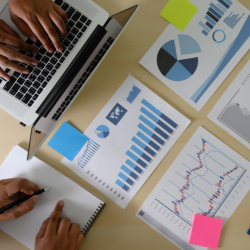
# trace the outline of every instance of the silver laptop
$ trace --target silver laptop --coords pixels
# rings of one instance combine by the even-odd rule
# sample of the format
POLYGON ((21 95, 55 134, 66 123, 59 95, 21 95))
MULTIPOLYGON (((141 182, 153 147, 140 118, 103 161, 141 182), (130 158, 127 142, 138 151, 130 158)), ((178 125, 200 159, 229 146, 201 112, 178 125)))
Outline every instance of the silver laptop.
POLYGON ((109 17, 108 13, 90 0, 55 0, 56 4, 66 11, 68 18, 66 25, 68 31, 66 38, 61 41, 64 47, 63 53, 56 52, 48 53, 39 41, 35 43, 28 38, 24 37, 12 22, 10 17, 8 5, 8 0, 3 0, 0 4, 0 19, 2 19, 18 33, 22 39, 28 43, 37 47, 39 51, 35 54, 20 51, 21 53, 34 58, 39 62, 37 66, 32 66, 17 62, 18 64, 29 68, 31 74, 27 75, 3 68, 11 77, 10 82, 0 77, 0 107, 20 121, 22 126, 32 125, 28 157, 29 160, 39 148, 67 109, 75 99, 119 36, 138 8, 138 5, 128 9, 109 17))

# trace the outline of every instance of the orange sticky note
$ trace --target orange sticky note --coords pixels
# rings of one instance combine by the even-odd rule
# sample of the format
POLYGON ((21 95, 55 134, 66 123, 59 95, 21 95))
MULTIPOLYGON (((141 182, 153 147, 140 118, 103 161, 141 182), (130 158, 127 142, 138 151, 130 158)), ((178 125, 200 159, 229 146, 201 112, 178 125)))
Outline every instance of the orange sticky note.
POLYGON ((197 245, 214 249, 218 248, 219 241, 223 223, 223 220, 212 218, 205 216, 195 214, 195 216, 192 229, 190 238, 189 243, 197 245))

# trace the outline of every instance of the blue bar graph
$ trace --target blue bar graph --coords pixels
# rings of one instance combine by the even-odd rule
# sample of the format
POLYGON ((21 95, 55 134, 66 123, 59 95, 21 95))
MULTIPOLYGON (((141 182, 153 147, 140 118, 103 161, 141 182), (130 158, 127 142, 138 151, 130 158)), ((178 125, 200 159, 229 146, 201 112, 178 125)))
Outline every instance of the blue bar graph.
POLYGON ((235 29, 234 28, 239 22, 243 17, 245 14, 244 12, 243 14, 240 18, 239 15, 240 14, 233 14, 233 12, 231 12, 229 16, 225 18, 223 22, 228 25, 231 29, 235 29))
POLYGON ((128 161, 127 159, 126 164, 136 171, 137 173, 142 174, 143 174, 144 171, 131 161, 129 159, 128 161))
POLYGON ((129 190, 130 192, 130 188, 121 181, 118 179, 115 183, 123 189, 128 192, 129 190))
POLYGON ((211 7, 209 7, 207 12, 205 18, 208 22, 199 22, 199 25, 203 28, 202 33, 203 34, 207 37, 210 32, 219 21, 225 13, 230 7, 233 3, 231 0, 217 0, 217 5, 211 2, 209 5, 211 7))
POLYGON ((156 132, 161 136, 166 139, 170 138, 169 137, 168 135, 156 126, 143 116, 141 115, 139 118, 139 119, 152 129, 156 132))
POLYGON ((135 145, 131 146, 131 150, 133 150, 136 154, 140 155, 143 159, 150 163, 151 163, 152 159, 147 155, 144 153, 139 149, 135 146, 133 146, 135 145))
POLYGON ((165 142, 151 131, 144 126, 144 125, 140 123, 138 126, 138 128, 139 128, 151 137, 161 145, 163 145, 164 147, 165 143, 165 142))
POLYGON ((152 114, 147 110, 143 107, 142 107, 140 111, 145 114, 145 115, 156 123, 161 127, 168 132, 168 133, 173 134, 174 130, 173 132, 173 129, 172 129, 160 120, 155 116, 152 114))
POLYGON ((143 161, 140 159, 130 151, 127 151, 126 154, 128 156, 133 160, 138 163, 138 164, 144 168, 148 167, 147 166, 147 164, 143 161))
POLYGON ((222 0, 218 0, 218 2, 219 2, 225 7, 228 9, 230 6, 229 4, 222 0))
POLYGON ((124 174, 121 172, 117 175, 131 186, 134 186, 135 182, 134 184, 134 181, 133 181, 124 174))
POLYGON ((210 8, 209 7, 209 11, 213 14, 218 18, 221 19, 222 16, 215 11, 214 9, 210 8))
POLYGON ((167 116, 161 112, 161 111, 154 107, 154 106, 144 99, 143 99, 141 103, 143 104, 153 112, 156 114, 165 121, 169 124, 174 128, 177 129, 178 127, 178 125, 172 120, 167 116))
POLYGON ((133 137, 132 140, 134 142, 140 147, 152 156, 155 157, 157 155, 153 150, 148 147, 138 139, 135 137, 133 137))
POLYGON ((205 18, 205 19, 211 23, 211 24, 215 26, 216 24, 216 23, 213 19, 206 15, 205 18))
POLYGON ((146 136, 140 132, 139 133, 138 131, 137 136, 147 143, 152 147, 159 152, 161 149, 160 147, 146 136))
POLYGON ((216 4, 210 3, 210 6, 217 12, 222 16, 224 15, 224 12, 215 5, 216 4))
POLYGON ((134 179, 137 180, 139 179, 139 176, 132 171, 124 165, 122 165, 121 169, 130 176, 134 179))
POLYGON ((211 29, 207 27, 204 23, 200 21, 199 24, 205 31, 209 33, 211 30, 211 29))
POLYGON ((91 159, 93 157, 100 147, 98 144, 93 141, 94 140, 89 139, 87 143, 87 148, 81 158, 78 159, 78 165, 82 168, 84 168, 91 159))

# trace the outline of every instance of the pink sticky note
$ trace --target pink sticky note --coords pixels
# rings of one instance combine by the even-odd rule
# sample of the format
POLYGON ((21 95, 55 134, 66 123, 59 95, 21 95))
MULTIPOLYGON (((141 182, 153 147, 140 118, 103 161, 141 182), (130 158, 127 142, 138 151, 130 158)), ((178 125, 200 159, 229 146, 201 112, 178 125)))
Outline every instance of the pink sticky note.
POLYGON ((209 217, 195 214, 195 216, 192 229, 190 238, 189 243, 197 245, 214 249, 217 249, 218 247, 221 231, 223 223, 223 220, 211 218, 209 217))

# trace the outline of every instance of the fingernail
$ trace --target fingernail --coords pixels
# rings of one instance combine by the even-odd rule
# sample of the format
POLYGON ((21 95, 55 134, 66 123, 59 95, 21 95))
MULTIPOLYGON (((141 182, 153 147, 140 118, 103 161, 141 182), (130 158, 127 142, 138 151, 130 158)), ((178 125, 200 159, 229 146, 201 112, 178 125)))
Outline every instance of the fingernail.
POLYGON ((63 51, 63 47, 61 47, 57 50, 62 53, 63 51))
POLYGON ((37 201, 39 197, 38 196, 34 196, 33 199, 34 203, 35 202, 37 201))
POLYGON ((50 48, 49 51, 51 53, 53 53, 53 48, 50 48))
POLYGON ((50 218, 52 216, 53 212, 50 214, 50 218))
POLYGON ((37 37, 31 36, 30 39, 34 42, 36 42, 37 39, 35 38, 37 37))
POLYGON ((60 200, 58 204, 61 206, 65 205, 64 204, 64 201, 61 200, 61 202, 60 200))
POLYGON ((33 51, 33 53, 37 53, 38 51, 38 49, 36 47, 33 51))
POLYGON ((31 64, 35 66, 39 63, 36 62, 32 62, 31 64))
POLYGON ((11 81, 9 80, 11 79, 6 77, 5 80, 7 81, 11 81))
MULTIPOLYGON (((23 73, 25 74, 29 74, 29 70, 24 70, 23 73)), ((32 193, 33 195, 33 192, 32 193)))

